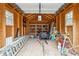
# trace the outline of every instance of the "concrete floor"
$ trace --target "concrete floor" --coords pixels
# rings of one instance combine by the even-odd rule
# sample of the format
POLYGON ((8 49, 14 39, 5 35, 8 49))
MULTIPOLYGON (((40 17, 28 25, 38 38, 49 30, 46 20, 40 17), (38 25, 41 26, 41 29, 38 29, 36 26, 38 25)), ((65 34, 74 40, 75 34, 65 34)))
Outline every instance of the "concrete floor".
POLYGON ((29 40, 20 51, 17 55, 18 56, 44 56, 42 55, 47 56, 59 56, 60 54, 57 50, 55 45, 54 42, 53 44, 51 40, 47 40, 48 44, 46 44, 44 40, 41 40, 41 43, 43 43, 44 47, 44 51, 43 52, 43 48, 42 44, 40 44, 37 39, 29 39, 29 40))
POLYGON ((56 47, 55 43, 50 40, 47 40, 48 44, 45 43, 45 40, 42 40, 39 42, 43 43, 43 47, 42 44, 39 43, 37 39, 29 39, 28 41, 20 51, 17 55, 18 56, 61 56, 59 52, 56 47), (44 45, 44 50, 43 48, 44 45))

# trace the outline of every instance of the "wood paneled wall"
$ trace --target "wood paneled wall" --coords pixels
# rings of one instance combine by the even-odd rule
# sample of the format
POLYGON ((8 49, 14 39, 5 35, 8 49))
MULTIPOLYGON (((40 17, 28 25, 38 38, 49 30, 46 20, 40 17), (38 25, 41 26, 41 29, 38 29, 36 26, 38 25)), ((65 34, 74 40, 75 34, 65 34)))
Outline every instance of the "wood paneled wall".
POLYGON ((73 8, 74 8, 73 5, 75 4, 71 4, 67 6, 63 6, 65 7, 61 10, 58 11, 60 12, 56 14, 56 23, 57 25, 56 25, 58 29, 61 33, 64 33, 65 31, 65 16, 68 12, 72 10, 73 11, 74 11, 73 8), (60 25, 58 25, 58 24, 59 24, 60 25))
POLYGON ((72 46, 78 46, 75 50, 79 53, 79 46, 78 47, 79 44, 79 2, 78 4, 74 4, 74 26, 73 30, 74 38, 73 36, 74 40, 73 41, 74 45, 72 46))
POLYGON ((50 26, 51 22, 55 21, 55 15, 53 14, 37 14, 33 13, 35 14, 29 13, 28 14, 24 14, 26 15, 27 23, 27 30, 26 28, 27 31, 25 32, 29 33, 29 24, 49 24, 50 26), (41 15, 42 17, 42 21, 38 21, 38 15, 41 15))
POLYGON ((19 28, 19 31, 20 35, 23 35, 23 15, 19 13, 15 10, 14 13, 14 37, 16 37, 17 28, 19 28))
POLYGON ((19 32, 22 37, 23 34, 23 30, 24 32, 23 27, 23 15, 21 11, 16 8, 16 6, 13 6, 7 3, 0 3, 0 47, 1 47, 5 46, 6 38, 7 37, 16 37, 16 32, 18 27, 19 28, 19 32), (14 17, 13 18, 13 26, 7 26, 6 23, 5 11, 7 10, 13 13, 14 17))
MULTIPOLYGON (((77 3, 75 4, 70 4, 70 5, 66 7, 65 6, 63 10, 62 8, 62 11, 57 14, 56 17, 56 23, 57 25, 56 26, 58 30, 62 33, 66 32, 65 31, 65 16, 69 11, 73 11, 73 24, 72 28, 73 36, 73 41, 72 39, 73 47, 74 47, 79 45, 79 4, 77 3)), ((79 52, 79 47, 75 48, 75 50, 78 54, 79 52)), ((68 29, 69 29, 69 28, 68 27, 68 29)))
POLYGON ((5 6, 2 4, 0 4, 0 48, 4 46, 5 45, 4 41, 5 43, 5 29, 6 29, 4 25, 5 25, 5 21, 4 18, 5 20, 4 13, 5 9, 4 11, 5 6))

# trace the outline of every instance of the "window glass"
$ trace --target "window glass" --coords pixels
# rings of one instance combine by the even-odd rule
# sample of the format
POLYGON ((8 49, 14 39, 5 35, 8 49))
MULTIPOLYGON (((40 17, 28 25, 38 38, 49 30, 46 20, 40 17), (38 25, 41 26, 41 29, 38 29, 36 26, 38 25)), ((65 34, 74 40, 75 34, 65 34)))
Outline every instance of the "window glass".
POLYGON ((73 12, 71 11, 66 14, 66 19, 65 17, 66 21, 66 25, 73 25, 73 12))
POLYGON ((6 25, 13 25, 13 13, 12 13, 7 10, 6 10, 5 14, 6 18, 6 25))

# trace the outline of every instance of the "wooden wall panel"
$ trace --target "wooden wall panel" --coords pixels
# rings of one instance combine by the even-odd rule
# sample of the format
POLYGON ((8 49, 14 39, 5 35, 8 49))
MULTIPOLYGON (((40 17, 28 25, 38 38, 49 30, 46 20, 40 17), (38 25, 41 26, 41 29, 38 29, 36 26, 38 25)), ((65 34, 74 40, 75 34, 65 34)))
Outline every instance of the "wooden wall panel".
POLYGON ((0 8, 1 6, 0 11, 0 49, 2 45, 3 35, 3 31, 2 28, 3 30, 2 22, 3 24, 2 17, 2 11, 3 13, 2 8, 2 4, 0 4, 0 8))
POLYGON ((24 31, 22 30, 21 29, 22 26, 21 21, 24 19, 20 17, 23 17, 21 16, 22 14, 18 11, 17 10, 15 7, 13 7, 10 5, 6 3, 0 3, 0 47, 6 46, 5 45, 6 39, 5 41, 6 37, 10 37, 10 36, 14 37, 16 34, 16 30, 19 26, 20 28, 20 35, 21 33, 22 32, 24 31), (13 25, 14 24, 12 27, 8 26, 6 26, 6 22, 5 11, 7 10, 13 13, 14 15, 13 25))
POLYGON ((6 37, 11 37, 12 35, 12 26, 6 26, 6 37))
POLYGON ((64 13, 66 12, 62 12, 60 15, 61 19, 60 17, 60 32, 63 33, 65 32, 65 14, 64 13))
POLYGON ((60 31, 60 24, 59 26, 60 22, 59 14, 57 15, 56 16, 56 25, 57 31, 60 31))
POLYGON ((54 21, 52 20, 55 20, 55 15, 53 14, 26 14, 27 24, 27 29, 26 30, 28 34, 29 32, 29 24, 49 24, 54 21), (42 21, 38 21, 38 15, 41 15, 42 17, 42 21))
POLYGON ((71 5, 65 9, 65 16, 68 12, 72 11, 73 13, 73 25, 71 26, 66 26, 64 27, 68 29, 66 30, 68 31, 64 30, 69 33, 70 37, 70 39, 73 45, 74 45, 74 40, 76 39, 72 38, 75 36, 74 33, 75 35, 74 30, 74 26, 75 26, 74 22, 75 24, 74 19, 74 6, 73 5, 75 4, 73 4, 71 5))
POLYGON ((20 35, 23 35, 23 15, 19 14, 19 27, 20 35))
POLYGON ((14 12, 14 37, 16 37, 16 34, 18 26, 18 14, 16 10, 14 12))
POLYGON ((30 28, 29 24, 29 21, 26 17, 26 34, 29 34, 29 26, 30 28))
MULTIPOLYGON (((58 19, 60 18, 60 21, 57 21, 57 24, 59 22, 59 24, 60 25, 59 28, 60 28, 60 32, 65 31, 65 26, 63 24, 65 24, 65 21, 63 22, 64 19, 65 19, 65 14, 68 13, 69 11, 73 11, 73 25, 71 30, 71 27, 68 26, 67 28, 68 31, 71 32, 72 34, 71 34, 73 37, 72 37, 73 39, 71 40, 73 44, 73 47, 78 46, 77 48, 75 48, 75 50, 77 53, 79 53, 79 46, 78 45, 79 45, 79 4, 78 3, 77 4, 72 4, 65 8, 64 8, 64 10, 59 13, 59 18, 58 19), (62 13, 62 12, 64 12, 62 13), (64 13, 64 14, 63 14, 64 13), (72 31, 72 32, 71 32, 72 31)), ((56 17, 58 17, 58 15, 56 17)), ((58 25, 57 25, 58 28, 58 25)), ((56 18, 57 19, 57 18, 56 18)))
POLYGON ((78 46, 77 48, 74 49, 78 52, 76 53, 79 53, 79 48, 78 44, 79 46, 79 4, 75 4, 74 11, 74 26, 73 31, 74 29, 73 33, 74 35, 73 39, 74 38, 73 42, 74 41, 73 43, 75 44, 72 46, 78 46))
POLYGON ((20 30, 22 36, 23 34, 23 15, 20 15, 20 19, 21 17, 20 22, 20 30))
POLYGON ((23 35, 23 16, 20 12, 19 14, 15 9, 14 11, 14 36, 16 37, 17 32, 17 28, 19 28, 19 35, 23 35))
POLYGON ((57 30, 61 32, 62 33, 66 32, 65 31, 65 11, 62 11, 62 12, 56 15, 56 22, 57 30))
MULTIPOLYGON (((14 28, 13 30, 14 26, 14 18, 13 19, 13 25, 11 26, 5 25, 6 29, 6 37, 14 37, 14 28)), ((14 8, 7 4, 5 4, 5 12, 6 10, 12 13, 14 17, 14 14, 14 8)), ((6 17, 6 16, 5 15, 5 17, 6 17)), ((6 19, 5 18, 5 20, 6 20, 6 19)), ((6 22, 5 21, 5 23, 6 23, 6 22)))
POLYGON ((0 6, 0 48, 4 46, 5 45, 4 41, 5 43, 5 36, 6 38, 5 34, 6 30, 5 32, 5 21, 4 12, 4 8, 5 8, 4 4, 1 3, 0 6))

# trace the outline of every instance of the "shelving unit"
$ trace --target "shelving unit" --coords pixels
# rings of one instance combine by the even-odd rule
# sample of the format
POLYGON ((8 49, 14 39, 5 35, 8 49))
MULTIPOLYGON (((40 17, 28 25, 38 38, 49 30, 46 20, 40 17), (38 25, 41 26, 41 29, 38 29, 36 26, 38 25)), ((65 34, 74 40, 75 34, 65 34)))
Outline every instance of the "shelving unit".
POLYGON ((30 24, 30 30, 29 28, 30 32, 29 31, 30 35, 32 35, 36 36, 41 32, 47 32, 49 29, 49 25, 47 24, 30 24))

